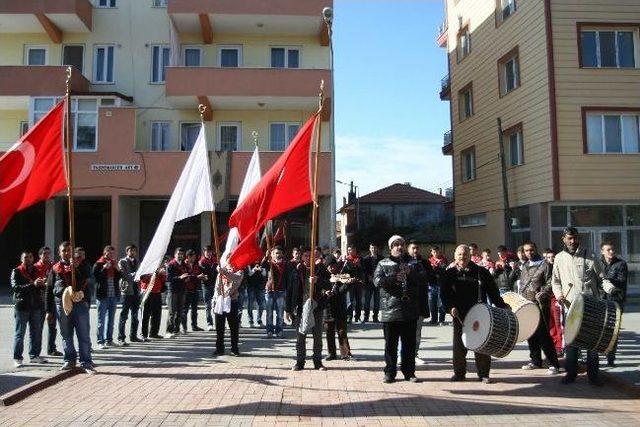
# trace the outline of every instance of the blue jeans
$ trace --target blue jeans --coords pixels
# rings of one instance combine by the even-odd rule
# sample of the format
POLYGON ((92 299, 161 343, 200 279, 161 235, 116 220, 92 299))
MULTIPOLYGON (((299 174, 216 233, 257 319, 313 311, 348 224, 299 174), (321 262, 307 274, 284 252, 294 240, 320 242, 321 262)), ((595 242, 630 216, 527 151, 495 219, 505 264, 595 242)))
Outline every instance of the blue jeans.
POLYGON ((247 288, 248 300, 248 305, 247 309, 249 318, 249 322, 252 324, 254 321, 253 313, 254 301, 258 307, 257 317, 256 321, 261 322, 265 304, 265 293, 263 288, 259 286, 250 286, 247 288))
POLYGON ((212 301, 215 287, 214 286, 202 285, 203 298, 205 302, 206 316, 207 326, 213 326, 214 322, 212 313, 213 303, 212 301))
POLYGON ((24 338, 27 325, 29 325, 29 340, 30 344, 29 349, 29 356, 31 359, 40 356, 42 336, 41 321, 42 314, 40 309, 34 309, 30 310, 14 310, 15 325, 14 344, 14 352, 13 356, 14 360, 23 360, 24 338))
POLYGON ((118 297, 113 296, 113 297, 98 298, 97 301, 97 343, 100 344, 107 342, 111 343, 113 340, 113 332, 115 320, 115 316, 118 297), (104 331, 105 323, 105 318, 108 317, 106 336, 104 331))
POLYGON ((276 291, 274 292, 265 292, 266 312, 266 327, 267 333, 281 333, 284 325, 284 307, 285 291, 276 291), (276 310, 276 323, 275 328, 273 322, 273 311, 276 310))
POLYGON ((92 363, 90 348, 90 342, 89 305, 85 301, 73 304, 73 309, 68 317, 65 313, 61 303, 56 302, 56 306, 61 334, 63 341, 64 361, 74 364, 78 357, 74 344, 74 330, 77 337, 79 352, 79 358, 81 365, 92 363))
POLYGON ((429 306, 431 317, 430 323, 441 323, 445 321, 445 317, 446 313, 445 309, 441 301, 440 292, 440 286, 431 284, 430 283, 428 292, 429 296, 429 306))

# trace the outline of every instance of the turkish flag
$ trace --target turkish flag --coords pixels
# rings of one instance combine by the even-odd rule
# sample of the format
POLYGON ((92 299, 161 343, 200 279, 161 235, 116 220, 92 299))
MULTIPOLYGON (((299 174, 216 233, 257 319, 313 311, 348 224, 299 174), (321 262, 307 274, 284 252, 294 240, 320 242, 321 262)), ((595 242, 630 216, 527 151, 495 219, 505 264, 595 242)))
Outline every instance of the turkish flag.
POLYGON ((237 227, 241 240, 228 261, 237 271, 262 258, 262 252, 257 241, 258 232, 268 221, 283 213, 312 202, 311 179, 311 144, 315 137, 320 121, 318 114, 314 114, 299 131, 287 149, 278 159, 231 215, 229 222, 229 228, 237 227))
POLYGON ((67 187, 64 166, 62 136, 64 105, 64 99, 56 105, 14 145, 0 158, 0 231, 2 231, 14 214, 41 201, 46 200, 67 187))

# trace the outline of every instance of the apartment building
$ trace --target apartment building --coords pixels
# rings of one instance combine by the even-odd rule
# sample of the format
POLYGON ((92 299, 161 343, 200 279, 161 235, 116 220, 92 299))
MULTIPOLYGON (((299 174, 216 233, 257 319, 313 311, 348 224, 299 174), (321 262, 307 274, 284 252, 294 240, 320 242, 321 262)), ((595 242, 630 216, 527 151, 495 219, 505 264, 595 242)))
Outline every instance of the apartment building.
MULTIPOLYGON (((200 128, 199 103, 208 107, 204 115, 219 227, 223 235, 230 211, 234 208, 252 151, 258 143, 264 173, 284 150, 301 125, 317 110, 320 81, 325 80, 320 187, 320 244, 328 244, 331 238, 331 176, 332 152, 331 113, 332 75, 328 30, 321 16, 323 7, 332 5, 332 0, 284 0, 258 1, 206 0, 23 0, 0 2, 0 152, 7 149, 65 93, 66 65, 71 65, 74 183, 76 199, 77 244, 85 246, 90 257, 96 256, 107 242, 115 244, 119 250, 132 241, 145 251, 200 128)), ((0 236, 0 252, 4 259, 0 274, 13 264, 22 247, 37 248, 44 243, 52 246, 67 235, 67 214, 63 195, 17 215, 0 236)), ((210 241, 210 214, 176 223, 172 244, 196 248, 210 241)), ((307 239, 311 208, 303 208, 287 215, 291 242, 302 243, 307 239)))
POLYGON ((442 82, 440 98, 450 102, 451 132, 445 135, 443 153, 453 157, 457 240, 493 248, 505 242, 516 245, 527 239, 559 250, 561 231, 567 225, 578 227, 585 246, 599 254, 600 241, 611 239, 630 266, 632 290, 640 292, 640 154, 639 150, 640 82, 640 3, 635 0, 446 0, 446 21, 438 33, 438 43, 447 49, 449 72, 442 82), (508 206, 505 199, 500 154, 500 134, 502 134, 508 206))

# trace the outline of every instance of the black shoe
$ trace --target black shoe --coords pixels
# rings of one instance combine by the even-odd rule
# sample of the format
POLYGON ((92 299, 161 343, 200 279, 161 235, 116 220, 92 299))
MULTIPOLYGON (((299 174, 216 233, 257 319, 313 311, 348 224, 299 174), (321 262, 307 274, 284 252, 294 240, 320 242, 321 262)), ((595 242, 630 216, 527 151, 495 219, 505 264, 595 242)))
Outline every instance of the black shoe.
POLYGON ((76 366, 75 362, 70 362, 66 361, 59 370, 62 371, 68 371, 74 369, 76 366))
POLYGON ((192 327, 192 331, 203 331, 205 330, 197 326, 193 326, 195 327, 192 327))
POLYGON ((352 323, 352 318, 350 317, 347 318, 347 323, 350 324, 352 323))
POLYGON ((361 321, 360 317, 355 317, 354 321, 356 322, 354 323, 360 323, 361 321))
POLYGON ((290 369, 293 371, 300 371, 304 369, 305 368, 297 364, 296 364, 290 369))
POLYGON ((149 340, 147 337, 143 336, 139 339, 143 342, 148 342, 149 340))
POLYGON ((330 355, 328 356, 323 360, 328 361, 336 360, 337 358, 337 356, 335 355, 330 355))
POLYGON ((156 335, 158 334, 154 335, 150 335, 150 338, 155 339, 163 339, 164 337, 160 335, 156 335))
POLYGON ((453 375, 450 379, 451 382, 462 382, 466 380, 465 376, 453 375))
POLYGON ((379 323, 378 315, 374 315, 373 318, 373 322, 378 323, 379 323))
POLYGON ((566 375, 562 378, 562 379, 560 383, 563 384, 570 384, 575 382, 575 378, 572 378, 566 375))
POLYGON ((615 367, 615 360, 613 359, 608 359, 607 362, 607 366, 610 367, 615 367))
POLYGON ((134 337, 130 337, 130 342, 144 342, 141 339, 136 336, 132 336, 134 337))
POLYGON ((479 377, 479 381, 485 384, 494 384, 495 382, 494 380, 488 377, 479 377))
POLYGON ((216 356, 221 356, 225 354, 223 349, 222 351, 218 350, 217 350, 213 352, 213 356, 215 357, 216 356))
POLYGON ((59 351, 55 350, 47 352, 48 356, 56 356, 58 357, 63 356, 63 353, 59 351))
POLYGON ((395 382, 395 378, 391 377, 392 376, 388 376, 385 375, 384 379, 383 377, 383 383, 385 383, 389 384, 395 382))
POLYGON ((320 364, 318 365, 317 365, 313 368, 316 370, 322 371, 326 371, 327 369, 324 365, 320 364))
POLYGON ((258 320, 257 323, 259 327, 262 327, 263 326, 263 322, 260 320, 258 320))
POLYGON ((364 324, 368 322, 368 318, 367 317, 363 317, 365 318, 362 318, 361 323, 364 324))
POLYGON ((410 377, 405 377, 405 380, 413 383, 417 383, 421 382, 417 377, 413 376, 408 376, 410 377))

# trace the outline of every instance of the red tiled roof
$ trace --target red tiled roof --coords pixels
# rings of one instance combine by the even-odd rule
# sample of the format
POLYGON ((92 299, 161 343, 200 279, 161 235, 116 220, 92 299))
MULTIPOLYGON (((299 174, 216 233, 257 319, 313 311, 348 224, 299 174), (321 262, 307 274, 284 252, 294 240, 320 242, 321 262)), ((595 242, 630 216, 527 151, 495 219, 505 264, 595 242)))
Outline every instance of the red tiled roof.
POLYGON ((448 201, 447 197, 405 184, 397 183, 375 191, 360 197, 359 202, 362 203, 412 203, 444 203, 448 201))

